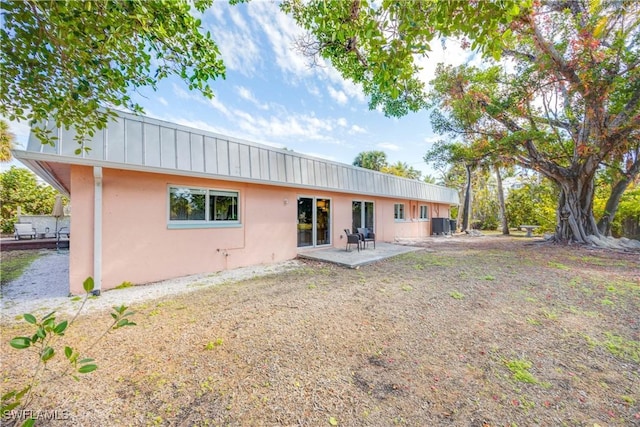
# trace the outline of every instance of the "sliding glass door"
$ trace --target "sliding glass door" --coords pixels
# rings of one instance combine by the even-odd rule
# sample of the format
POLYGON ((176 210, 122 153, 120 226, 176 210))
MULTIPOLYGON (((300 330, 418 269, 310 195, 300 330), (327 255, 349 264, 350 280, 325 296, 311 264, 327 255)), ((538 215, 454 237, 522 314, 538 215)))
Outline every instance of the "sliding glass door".
POLYGON ((298 200, 297 247, 319 246, 331 244, 331 200, 326 198, 304 197, 299 197, 298 200))
POLYGON ((357 228, 367 228, 372 231, 374 231, 374 202, 358 201, 352 201, 352 232, 357 232, 357 228))

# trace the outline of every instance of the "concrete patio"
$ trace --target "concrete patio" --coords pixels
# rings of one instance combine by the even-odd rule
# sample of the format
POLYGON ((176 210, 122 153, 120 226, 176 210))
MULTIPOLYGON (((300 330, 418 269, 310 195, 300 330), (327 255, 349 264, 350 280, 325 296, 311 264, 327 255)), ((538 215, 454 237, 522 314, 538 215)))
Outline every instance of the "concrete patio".
POLYGON ((348 252, 343 248, 337 248, 333 247, 320 249, 305 250, 298 253, 299 258, 328 262, 356 269, 362 266, 392 257, 406 253, 420 250, 425 248, 400 245, 382 242, 376 242, 376 248, 374 249, 372 244, 369 244, 367 248, 359 251, 353 245, 348 252))

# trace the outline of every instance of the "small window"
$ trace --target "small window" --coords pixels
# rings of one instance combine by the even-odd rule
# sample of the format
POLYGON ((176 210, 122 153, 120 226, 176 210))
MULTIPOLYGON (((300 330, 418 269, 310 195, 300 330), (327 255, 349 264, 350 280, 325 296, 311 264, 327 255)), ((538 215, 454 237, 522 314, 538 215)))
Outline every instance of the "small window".
POLYGON ((209 191, 209 216, 210 221, 238 221, 238 194, 233 192, 209 191))
POLYGON ((419 219, 424 220, 428 220, 429 216, 428 215, 428 206, 426 205, 421 205, 420 208, 420 212, 419 219))
POLYGON ((397 220, 404 220, 405 218, 405 205, 403 204, 395 204, 394 207, 394 219, 397 220))
POLYGON ((239 196, 238 192, 203 189, 199 188, 177 187, 171 186, 169 189, 169 224, 210 225, 239 222, 239 211, 238 204, 239 196))

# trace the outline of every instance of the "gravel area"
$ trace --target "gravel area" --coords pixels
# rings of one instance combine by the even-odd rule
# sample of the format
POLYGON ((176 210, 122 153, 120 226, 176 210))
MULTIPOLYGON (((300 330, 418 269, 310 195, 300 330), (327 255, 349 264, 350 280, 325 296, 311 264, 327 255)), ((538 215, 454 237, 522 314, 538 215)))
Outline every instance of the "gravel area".
MULTIPOLYGON (((62 314, 74 314, 82 302, 69 296, 69 251, 44 251, 45 253, 30 265, 21 277, 2 287, 2 296, 0 306, 2 323, 21 320, 23 313, 31 313, 37 316, 47 314, 52 311, 62 314)), ((87 312, 109 309, 113 306, 122 304, 131 305, 135 303, 188 292, 224 283, 243 280, 295 269, 300 266, 300 262, 293 260, 275 264, 247 267, 215 273, 193 275, 132 287, 105 291, 98 297, 90 297, 83 309, 87 312)))

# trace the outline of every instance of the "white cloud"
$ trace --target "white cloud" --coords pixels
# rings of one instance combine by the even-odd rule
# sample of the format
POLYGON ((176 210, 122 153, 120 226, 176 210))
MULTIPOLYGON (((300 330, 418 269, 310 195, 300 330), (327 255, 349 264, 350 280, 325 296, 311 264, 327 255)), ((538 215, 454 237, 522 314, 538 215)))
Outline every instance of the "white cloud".
POLYGON ((231 117, 233 115, 232 114, 228 107, 219 100, 217 96, 213 98, 207 100, 209 105, 227 117, 231 117))
MULTIPOLYGON (((281 13, 275 3, 267 2, 252 2, 247 9, 250 17, 257 23, 256 30, 261 30, 266 37, 275 57, 275 62, 283 73, 294 83, 308 77, 315 77, 339 88, 327 87, 332 97, 342 105, 352 99, 362 103, 366 101, 360 86, 344 79, 336 69, 328 61, 321 61, 320 66, 310 67, 308 59, 294 49, 294 41, 304 33, 297 25, 290 16, 281 13)), ((322 93, 316 86, 310 86, 306 89, 312 94, 318 96, 322 93)))
POLYGON ((165 106, 168 106, 168 102, 167 101, 164 97, 160 96, 158 98, 157 96, 157 101, 161 104, 165 106))
POLYGON ((342 127, 347 127, 347 120, 344 118, 340 118, 337 120, 337 124, 342 127))
POLYGON ((379 149, 380 148, 392 151, 398 151, 402 148, 401 147, 395 144, 389 143, 379 143, 376 145, 379 149))
POLYGON ((329 85, 328 90, 330 97, 340 104, 343 105, 347 103, 348 101, 347 95, 343 92, 335 89, 329 85))
POLYGON ((209 23, 205 24, 205 28, 211 32, 213 39, 220 49, 221 57, 228 68, 239 72, 250 77, 254 75, 261 61, 260 50, 258 43, 253 36, 253 32, 245 20, 240 12, 241 5, 231 7, 228 3, 214 2, 213 6, 210 8, 213 19, 213 24, 209 23), (225 18, 228 14, 234 25, 228 25, 225 18))
POLYGON ((249 15, 256 24, 256 28, 262 30, 266 36, 275 57, 275 62, 282 71, 293 76, 309 75, 309 69, 304 58, 299 54, 293 51, 294 40, 302 34, 302 30, 296 24, 291 17, 281 12, 275 2, 253 2, 248 5, 247 10, 249 15))
POLYGON ((352 125, 349 131, 350 134, 366 133, 366 130, 363 128, 357 125, 352 125))
POLYGON ((260 103, 249 89, 243 86, 236 86, 235 88, 239 96, 255 105, 257 107, 264 110, 268 110, 269 108, 268 104, 264 103, 260 103))

